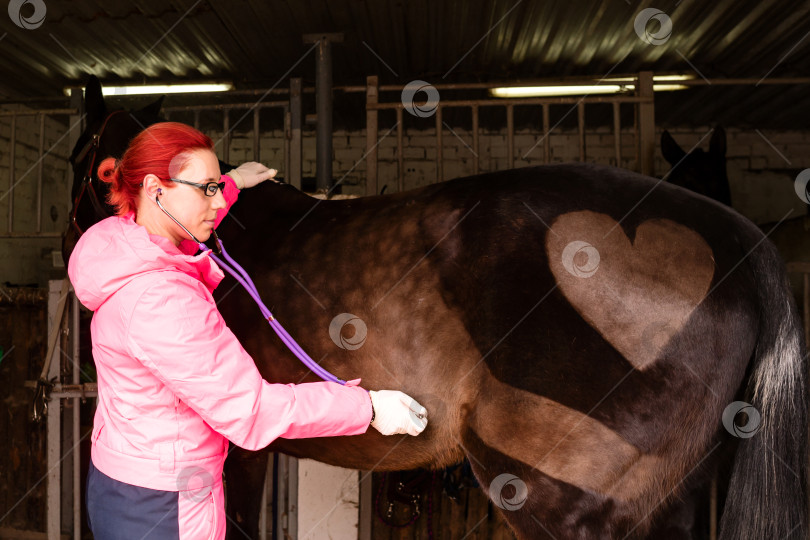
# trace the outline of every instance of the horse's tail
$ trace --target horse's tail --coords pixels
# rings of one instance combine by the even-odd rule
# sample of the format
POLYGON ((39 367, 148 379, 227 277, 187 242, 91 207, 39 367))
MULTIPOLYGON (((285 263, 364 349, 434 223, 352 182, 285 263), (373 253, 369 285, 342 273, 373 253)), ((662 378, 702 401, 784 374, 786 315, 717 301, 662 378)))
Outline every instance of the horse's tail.
MULTIPOLYGON (((760 414, 758 431, 752 435, 743 433, 738 445, 721 525, 720 540, 808 538, 807 479, 807 365, 804 338, 784 266, 774 246, 765 240, 751 252, 752 269, 756 277, 760 309, 760 328, 744 399, 760 414)), ((757 419, 755 410, 751 413, 746 428, 752 428, 757 419)), ((724 416, 733 415, 741 406, 727 408, 724 416)))

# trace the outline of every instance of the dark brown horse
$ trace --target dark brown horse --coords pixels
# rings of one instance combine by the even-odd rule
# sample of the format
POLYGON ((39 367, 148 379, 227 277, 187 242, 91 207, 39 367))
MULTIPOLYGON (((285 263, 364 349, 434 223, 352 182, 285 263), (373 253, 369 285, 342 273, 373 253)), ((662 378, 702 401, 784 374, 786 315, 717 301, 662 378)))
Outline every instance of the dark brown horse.
MULTIPOLYGON (((702 484, 722 456, 733 456, 734 470, 721 525, 723 539, 806 538, 807 392, 805 346, 783 266, 773 246, 754 225, 725 206, 672 185, 617 168, 573 164, 511 170, 450 181, 402 193, 342 201, 317 201, 287 185, 269 182, 243 193, 218 231, 231 255, 246 267, 271 310, 311 356, 341 378, 362 377, 364 388, 396 388, 411 394, 429 409, 430 425, 420 437, 384 437, 374 432, 354 437, 275 441, 270 449, 346 467, 380 471, 445 466, 468 458, 479 482, 520 538, 689 538, 692 518, 687 495, 702 484)), ((217 290, 220 311, 268 381, 295 383, 316 380, 272 333, 247 294, 228 277, 217 290)), ((236 451, 226 465, 230 516, 251 532, 268 454, 236 451)))

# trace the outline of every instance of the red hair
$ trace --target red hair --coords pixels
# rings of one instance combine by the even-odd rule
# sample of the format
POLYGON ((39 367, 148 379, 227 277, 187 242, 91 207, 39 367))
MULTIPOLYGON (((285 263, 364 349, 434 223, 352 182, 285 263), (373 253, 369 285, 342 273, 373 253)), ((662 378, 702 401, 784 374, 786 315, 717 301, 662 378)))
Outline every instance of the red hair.
POLYGON ((118 215, 136 211, 141 185, 146 175, 155 174, 166 188, 170 187, 171 182, 167 180, 185 166, 188 161, 190 152, 200 149, 214 150, 213 142, 210 137, 187 125, 175 122, 161 122, 150 126, 133 138, 120 161, 110 158, 103 160, 98 167, 98 178, 111 184, 107 200, 110 205, 115 206, 118 215))

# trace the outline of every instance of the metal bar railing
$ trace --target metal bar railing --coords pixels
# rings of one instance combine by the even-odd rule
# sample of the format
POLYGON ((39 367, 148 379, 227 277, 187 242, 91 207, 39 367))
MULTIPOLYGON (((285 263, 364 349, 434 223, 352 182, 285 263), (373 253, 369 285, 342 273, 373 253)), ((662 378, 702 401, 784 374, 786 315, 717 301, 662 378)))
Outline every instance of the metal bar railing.
MULTIPOLYGON (((194 116, 193 124, 195 128, 199 130, 201 113, 207 111, 222 111, 223 134, 221 155, 224 162, 229 162, 230 158, 231 134, 230 110, 252 110, 252 138, 253 160, 261 161, 261 121, 260 114, 262 109, 273 108, 282 109, 284 125, 282 129, 284 136, 283 154, 284 170, 285 175, 289 175, 292 160, 291 151, 292 124, 291 105, 289 101, 268 101, 259 103, 242 103, 167 107, 163 109, 164 116, 168 119, 173 113, 193 112, 194 116)), ((300 151, 297 159, 301 161, 300 151)), ((300 170, 300 162, 297 169, 300 170)))
MULTIPOLYGON (((612 96, 562 97, 547 97, 512 99, 506 101, 498 99, 480 99, 442 100, 435 109, 436 167, 436 182, 444 180, 443 113, 446 108, 470 108, 472 116, 472 131, 474 160, 473 173, 480 173, 480 107, 504 107, 506 115, 507 166, 512 169, 515 164, 515 143, 514 106, 542 106, 543 124, 543 159, 545 163, 551 162, 550 129, 550 105, 573 105, 577 108, 579 148, 579 159, 584 162, 587 155, 586 146, 585 115, 586 105, 596 103, 610 103, 613 109, 614 152, 617 166, 621 163, 620 105, 624 103, 632 104, 636 110, 643 104, 650 108, 654 105, 654 96, 616 95, 612 96)), ((367 170, 366 195, 377 193, 378 177, 378 160, 376 146, 379 142, 379 110, 394 110, 396 114, 396 137, 397 185, 399 191, 404 190, 404 139, 403 110, 407 106, 400 101, 379 102, 379 90, 402 89, 396 86, 379 86, 377 76, 370 76, 364 89, 366 93, 366 151, 367 170)), ((435 85, 444 89, 491 88, 492 83, 467 85, 435 85)), ((636 134, 636 142, 641 144, 641 138, 636 134)))
MULTIPOLYGON (((541 105, 545 104, 554 105, 576 104, 582 101, 587 104, 594 103, 632 103, 637 104, 654 102, 653 98, 649 97, 629 96, 590 96, 586 98, 576 97, 554 97, 509 99, 508 102, 504 100, 486 99, 474 100, 470 99, 441 101, 438 108, 463 107, 470 107, 474 106, 485 107, 489 106, 496 107, 535 105, 541 105)), ((366 110, 368 111, 393 109, 406 107, 400 102, 377 102, 375 103, 367 103, 366 110)))
POLYGON ((77 111, 72 108, 58 108, 60 109, 20 110, 0 110, 0 117, 13 117, 36 116, 42 114, 47 116, 64 115, 74 115, 77 111))

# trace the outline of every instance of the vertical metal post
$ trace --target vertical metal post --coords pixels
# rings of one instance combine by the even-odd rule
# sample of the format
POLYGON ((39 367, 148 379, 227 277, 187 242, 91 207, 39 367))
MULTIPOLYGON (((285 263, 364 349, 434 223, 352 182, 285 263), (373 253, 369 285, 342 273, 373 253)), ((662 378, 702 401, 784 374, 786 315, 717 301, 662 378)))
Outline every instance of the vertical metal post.
POLYGON ((222 143, 223 141, 222 159, 225 163, 229 163, 230 137, 230 132, 229 109, 224 107, 223 112, 223 132, 222 143))
POLYGON ((298 536, 298 462, 296 458, 281 454, 277 454, 277 499, 274 503, 276 510, 275 514, 278 537, 287 540, 297 540, 298 536))
POLYGON ((578 124, 579 148, 579 162, 585 162, 586 154, 586 145, 585 122, 585 105, 583 101, 579 101, 577 106, 578 124))
POLYGON ((8 204, 8 234, 12 233, 13 229, 13 205, 14 195, 15 173, 16 136, 16 115, 11 116, 10 134, 9 165, 9 181, 8 204))
POLYGON ((283 135, 282 139, 283 141, 282 147, 283 151, 283 167, 284 175, 289 183, 290 160, 291 134, 291 117, 289 101, 284 107, 282 111, 284 120, 283 135))
POLYGON ((261 162, 260 151, 260 108, 256 107, 253 112, 253 160, 257 162, 261 162))
POLYGON ((654 174, 655 129, 653 75, 652 71, 643 71, 638 74, 637 88, 639 96, 643 98, 650 98, 648 102, 640 103, 638 107, 639 112, 640 164, 640 170, 641 174, 650 175, 654 174))
POLYGON ((39 113, 39 137, 38 152, 37 175, 37 192, 36 199, 37 207, 36 230, 37 234, 41 232, 42 216, 42 195, 43 173, 43 165, 45 125, 45 116, 43 113, 39 113))
POLYGON ((368 76, 366 90, 366 170, 366 195, 375 195, 378 191, 377 145, 378 127, 378 111, 374 108, 369 107, 377 104, 379 95, 378 86, 378 76, 368 76))
POLYGON ((544 136, 543 140, 544 146, 544 163, 550 163, 550 104, 544 103, 542 107, 543 115, 543 130, 544 136))
POLYGON ((316 190, 329 190, 332 186, 332 123, 333 119, 332 98, 332 57, 331 44, 334 42, 338 43, 343 41, 343 34, 336 33, 328 34, 308 34, 304 36, 304 43, 318 43, 316 58, 316 112, 317 116, 316 131, 316 190))
MULTIPOLYGON (((47 467, 46 496, 47 506, 46 529, 48 540, 60 540, 61 536, 61 458, 60 454, 61 438, 61 399, 53 399, 49 402, 49 406, 46 418, 47 442, 47 467)), ((67 293, 65 289, 69 287, 67 280, 50 280, 49 285, 48 310, 49 332, 58 331, 61 335, 62 320, 57 320, 58 305, 63 294, 67 293)), ((49 380, 59 376, 61 363, 59 341, 53 351, 47 376, 49 380)))
POLYGON ((200 111, 201 110, 198 109, 194 110, 194 128, 198 130, 200 129, 200 111))
POLYGON ((302 183, 302 78, 290 78, 290 100, 289 104, 290 120, 290 137, 289 158, 288 183, 300 190, 302 183))
POLYGON ((633 125, 635 161, 635 171, 638 172, 640 171, 640 148, 641 146, 639 132, 639 108, 637 104, 633 108, 633 112, 634 116, 633 121, 633 125))
MULTIPOLYGON (((81 539, 81 470, 81 451, 80 412, 81 400, 78 396, 73 401, 73 443, 72 447, 73 457, 73 530, 74 540, 81 539)), ((79 338, 80 330, 79 301, 74 292, 71 296, 71 312, 72 318, 70 336, 72 344, 72 383, 76 385, 80 384, 80 357, 79 338)))
POLYGON ((316 190, 329 190, 332 186, 332 70, 331 43, 325 35, 321 39, 317 49, 316 64, 316 112, 317 116, 316 135, 316 190))
POLYGON ((479 174, 480 165, 479 160, 480 153, 479 150, 479 109, 477 105, 471 106, 472 120, 472 126, 474 161, 474 174, 479 174))
MULTIPOLYGON (((83 89, 79 88, 72 88, 70 98, 70 107, 76 111, 75 114, 70 114, 68 125, 70 130, 68 134, 68 148, 74 148, 83 130, 84 107, 83 96, 83 89)), ((67 215, 74 202, 71 197, 72 194, 70 189, 68 189, 64 207, 65 211, 64 215, 67 215)))
POLYGON ((613 112, 613 120, 614 142, 614 150, 616 162, 615 164, 617 167, 621 167, 621 138, 620 105, 619 101, 612 104, 613 112))
POLYGON ((403 150, 404 146, 403 141, 404 137, 403 114, 403 109, 398 107, 396 110, 397 130, 397 149, 398 171, 397 191, 401 193, 404 189, 404 161, 403 150))
POLYGON ((507 168, 511 169, 514 168, 514 114, 513 105, 509 104, 506 107, 507 133, 507 168))
POLYGON ((435 116, 436 118, 435 122, 437 151, 436 154, 436 181, 439 182, 443 181, 443 150, 442 133, 443 129, 442 116, 442 109, 440 105, 436 110, 435 116))

